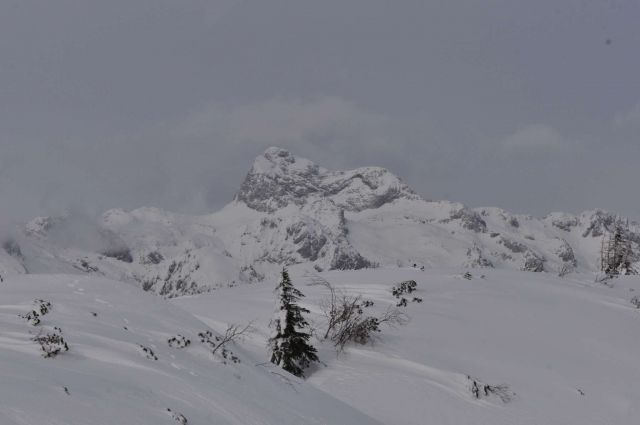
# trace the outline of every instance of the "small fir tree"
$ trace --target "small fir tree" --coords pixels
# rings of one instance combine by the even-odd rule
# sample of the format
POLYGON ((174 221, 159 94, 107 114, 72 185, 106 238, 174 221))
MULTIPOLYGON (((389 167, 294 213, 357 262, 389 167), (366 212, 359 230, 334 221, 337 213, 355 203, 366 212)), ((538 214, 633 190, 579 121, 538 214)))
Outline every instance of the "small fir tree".
POLYGON ((293 286, 286 268, 283 268, 280 281, 276 289, 278 300, 278 308, 270 325, 273 329, 269 344, 271 355, 271 362, 279 366, 285 370, 297 376, 304 377, 304 371, 311 362, 318 361, 316 350, 309 342, 311 335, 308 322, 303 318, 303 313, 309 313, 309 310, 299 306, 296 301, 305 296, 293 286))
POLYGON ((601 249, 601 269, 608 277, 612 277, 620 275, 626 275, 637 274, 636 270, 632 267, 632 259, 634 255, 631 241, 629 237, 628 221, 625 225, 619 218, 616 218, 613 230, 608 238, 604 237, 601 249))

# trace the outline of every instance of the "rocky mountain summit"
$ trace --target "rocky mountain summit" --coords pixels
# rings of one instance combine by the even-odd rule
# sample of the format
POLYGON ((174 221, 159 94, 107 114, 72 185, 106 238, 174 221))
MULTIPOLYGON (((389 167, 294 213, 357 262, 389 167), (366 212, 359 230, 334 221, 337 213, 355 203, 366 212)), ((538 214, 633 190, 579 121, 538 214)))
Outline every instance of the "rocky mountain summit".
POLYGON ((273 213, 291 204, 301 206, 322 199, 331 200, 338 208, 355 212, 379 207, 397 199, 420 199, 417 195, 397 177, 384 168, 376 167, 364 167, 348 171, 329 171, 304 158, 297 158, 287 150, 273 147, 266 150, 263 155, 257 158, 235 198, 236 201, 243 202, 249 207, 258 211, 273 213))
MULTIPOLYGON (((232 202, 214 214, 199 216, 175 214, 154 208, 141 208, 131 211, 116 209, 105 212, 98 221, 75 215, 36 218, 3 242, 0 258, 0 275, 51 272, 95 274, 138 284, 145 290, 168 296, 197 293, 223 286, 262 281, 285 265, 316 270, 345 270, 378 267, 414 267, 503 268, 534 272, 569 273, 573 271, 593 272, 598 270, 599 251, 603 235, 612 230, 616 215, 598 210, 579 214, 553 213, 543 218, 511 213, 498 208, 468 208, 456 202, 424 200, 390 171, 375 166, 346 171, 330 171, 280 148, 270 148, 257 158, 232 202)), ((629 232, 636 249, 640 243, 640 225, 631 222, 629 232)))

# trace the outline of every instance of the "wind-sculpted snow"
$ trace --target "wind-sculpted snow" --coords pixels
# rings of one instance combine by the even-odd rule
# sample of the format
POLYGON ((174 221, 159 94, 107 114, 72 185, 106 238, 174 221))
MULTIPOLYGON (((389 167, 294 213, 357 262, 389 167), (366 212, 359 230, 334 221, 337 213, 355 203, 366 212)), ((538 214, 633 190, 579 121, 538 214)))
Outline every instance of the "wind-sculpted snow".
MULTIPOLYGON (((87 425, 137 424, 144 425, 209 424, 256 425, 378 424, 378 422, 266 362, 266 352, 256 356, 245 351, 242 341, 226 346, 228 362, 220 349, 214 356, 209 345, 200 342, 198 333, 208 333, 213 338, 219 334, 189 313, 157 297, 152 297, 127 284, 88 276, 56 275, 35 275, 9 278, 0 287, 0 422, 4 425, 41 425, 48 424, 87 425), (35 308, 42 314, 36 325, 20 317, 35 308)), ((224 323, 223 315, 217 318, 224 323)))
MULTIPOLYGON (((596 271, 599 266, 599 252, 602 239, 614 226, 616 215, 598 210, 579 214, 553 213, 543 218, 511 213, 497 208, 469 208, 455 202, 423 200, 387 169, 366 167, 350 171, 330 171, 280 148, 270 148, 256 159, 235 200, 214 214, 202 216, 174 214, 155 208, 142 208, 131 211, 112 209, 93 221, 81 216, 45 217, 34 219, 10 239, 3 240, 0 256, 0 276, 29 272, 87 273, 136 283, 144 289, 167 297, 211 291, 221 287, 258 282, 275 273, 284 265, 304 264, 317 271, 406 266, 436 267, 497 268, 561 274, 582 270, 596 271)), ((628 235, 636 251, 640 253, 640 225, 631 222, 628 235)))
MULTIPOLYGON (((321 273, 335 288, 373 302, 366 310, 371 314, 397 305, 398 287, 412 287, 409 298, 420 297, 421 302, 409 302, 399 307, 412 318, 406 325, 382 330, 374 344, 348 344, 343 355, 337 355, 330 340, 316 343, 323 365, 309 375, 308 381, 386 424, 395 425, 635 425, 640 414, 640 362, 640 339, 636 337, 640 320, 640 311, 632 301, 640 287, 639 276, 621 276, 613 287, 595 283, 592 274, 579 272, 563 278, 551 274, 489 269, 475 270, 397 268, 321 273)), ((273 293, 275 278, 270 284, 226 289, 217 293, 176 299, 171 301, 215 325, 221 315, 239 322, 256 317, 256 337, 246 348, 256 353, 262 353, 269 334, 268 323, 273 314, 273 293)), ((326 286, 308 284, 318 280, 317 274, 306 273, 302 265, 291 268, 291 280, 305 292, 304 306, 310 310, 309 320, 323 333, 328 323, 319 307, 329 296, 326 286)))

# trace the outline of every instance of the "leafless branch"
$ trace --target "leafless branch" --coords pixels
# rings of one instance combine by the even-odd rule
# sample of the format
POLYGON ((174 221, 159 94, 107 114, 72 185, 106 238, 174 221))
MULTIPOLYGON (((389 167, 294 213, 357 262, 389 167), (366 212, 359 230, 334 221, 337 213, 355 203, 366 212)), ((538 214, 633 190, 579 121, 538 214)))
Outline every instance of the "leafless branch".
POLYGON ((215 354, 220 349, 224 348, 226 344, 232 342, 236 342, 242 339, 246 334, 252 331, 253 320, 246 325, 244 326, 233 324, 229 325, 222 336, 216 337, 216 341, 214 345, 212 350, 212 354, 215 354))
POLYGON ((343 351, 346 344, 353 342, 365 344, 374 340, 377 333, 381 332, 381 326, 384 325, 393 327, 406 324, 410 317, 395 307, 390 307, 379 316, 365 315, 365 309, 373 305, 372 301, 366 300, 360 295, 352 295, 331 285, 328 281, 317 275, 310 275, 310 286, 323 286, 328 290, 329 294, 320 304, 321 311, 326 320, 326 330, 322 339, 330 339, 339 353, 343 351))

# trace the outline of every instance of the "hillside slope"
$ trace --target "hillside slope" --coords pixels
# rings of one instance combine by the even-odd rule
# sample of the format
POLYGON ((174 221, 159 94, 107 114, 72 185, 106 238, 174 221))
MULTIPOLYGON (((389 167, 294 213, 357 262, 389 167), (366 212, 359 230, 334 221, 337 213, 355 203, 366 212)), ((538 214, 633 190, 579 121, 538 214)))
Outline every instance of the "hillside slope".
POLYGON ((228 347, 233 353, 225 360, 220 354, 212 355, 211 349, 201 342, 197 334, 210 328, 185 311, 127 284, 93 277, 61 275, 34 275, 10 278, 0 285, 0 420, 3 425, 109 425, 113 424, 168 425, 180 424, 182 414, 190 425, 231 424, 241 425, 374 424, 378 422, 279 369, 256 365, 265 361, 265 352, 254 356, 233 343, 228 347), (61 334, 70 350, 48 359, 33 338, 54 333, 61 334), (41 323, 34 326, 21 316, 50 302, 47 314, 40 316, 41 323), (170 347, 168 340, 180 334, 192 342, 186 348, 170 347))
MULTIPOLYGON (((407 325, 396 328, 385 328, 373 345, 350 345, 342 355, 337 356, 330 343, 316 341, 321 359, 327 365, 318 367, 309 378, 309 382, 386 424, 401 425, 453 425, 466 424, 489 425, 628 425, 636 423, 640 412, 640 340, 636 337, 640 324, 640 312, 630 301, 640 290, 640 277, 617 278, 612 287, 594 283, 592 274, 578 274, 562 279, 550 274, 497 270, 472 271, 471 279, 464 278, 460 270, 378 269, 374 270, 325 272, 320 275, 339 288, 373 301, 375 305, 367 309, 367 314, 382 311, 399 301, 390 294, 393 284, 411 279, 416 281, 418 290, 410 295, 408 306, 402 309, 412 318, 407 325), (478 400, 472 394, 473 379, 482 385, 508 385, 505 394, 512 399, 505 402, 496 393, 485 396, 482 389, 478 400), (414 295, 423 299, 421 303, 410 301, 414 295)), ((267 325, 272 314, 274 282, 255 285, 224 289, 214 293, 176 299, 171 302, 192 312, 212 326, 220 328, 224 321, 243 322, 256 319, 257 332, 245 347, 259 356, 269 334, 267 325)), ((314 279, 301 267, 292 269, 292 281, 306 294, 302 304, 312 311, 310 318, 321 336, 326 324, 320 312, 320 303, 328 295, 322 286, 308 286, 314 279)))

